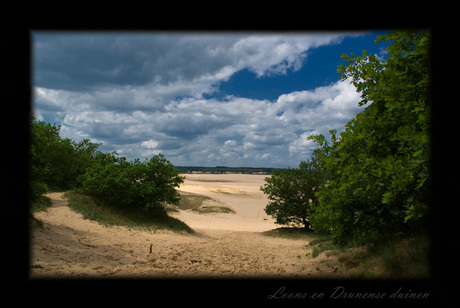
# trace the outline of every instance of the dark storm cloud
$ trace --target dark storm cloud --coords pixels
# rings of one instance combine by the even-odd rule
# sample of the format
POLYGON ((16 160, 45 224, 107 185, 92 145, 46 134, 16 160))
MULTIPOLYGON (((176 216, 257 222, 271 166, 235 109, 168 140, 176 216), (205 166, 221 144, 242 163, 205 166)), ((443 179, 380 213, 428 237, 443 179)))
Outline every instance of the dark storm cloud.
POLYGON ((35 35, 36 44, 34 50, 35 64, 36 74, 35 85, 39 87, 75 91, 87 91, 95 87, 113 84, 118 85, 138 85, 147 83, 152 75, 142 70, 145 59, 137 56, 130 55, 117 45, 116 35, 79 34, 75 33, 58 33, 58 35, 52 34, 46 35, 35 35))
POLYGON ((91 33, 57 32, 53 33, 38 33, 34 34, 35 42, 34 54, 36 74, 35 85, 42 88, 76 91, 87 91, 103 86, 124 86, 128 85, 139 86, 154 82, 160 85, 165 85, 182 80, 191 80, 197 77, 220 70, 230 60, 223 57, 219 57, 219 53, 208 47, 215 41, 221 44, 220 48, 225 48, 234 41, 229 38, 224 40, 211 36, 194 36, 192 40, 187 36, 177 34, 159 33, 142 34, 128 33, 115 34, 107 33, 91 33))

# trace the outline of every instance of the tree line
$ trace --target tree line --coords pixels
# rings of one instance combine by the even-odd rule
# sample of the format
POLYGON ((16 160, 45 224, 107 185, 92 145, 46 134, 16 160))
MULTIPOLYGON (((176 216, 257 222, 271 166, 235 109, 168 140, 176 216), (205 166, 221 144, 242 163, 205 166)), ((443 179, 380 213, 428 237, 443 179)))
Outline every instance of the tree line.
POLYGON ((300 163, 299 168, 274 171, 261 190, 268 195, 270 202, 265 209, 266 213, 273 216, 279 224, 292 223, 317 231, 330 233, 335 243, 345 245, 352 243, 363 244, 375 243, 387 237, 413 233, 426 227, 429 221, 431 189, 430 146, 431 123, 430 118, 431 99, 430 82, 430 49, 431 35, 429 30, 394 31, 377 37, 376 44, 387 41, 392 43, 385 48, 386 59, 382 60, 364 50, 362 55, 342 54, 343 62, 338 68, 342 82, 349 79, 361 96, 360 106, 368 106, 345 125, 345 131, 339 134, 331 129, 329 139, 322 134, 308 137, 318 145, 309 160, 300 163))
POLYGON ((60 126, 42 121, 37 121, 32 115, 31 123, 29 183, 29 198, 32 203, 40 201, 49 188, 56 190, 67 190, 74 189, 91 196, 109 206, 123 206, 136 207, 148 210, 163 210, 163 203, 178 204, 180 196, 175 188, 184 181, 184 177, 179 176, 178 170, 161 154, 154 156, 150 159, 129 161, 124 157, 120 157, 117 152, 105 153, 98 150, 101 144, 94 143, 87 139, 77 142, 60 136, 60 126))
POLYGON ((230 167, 224 166, 208 167, 186 166, 177 166, 181 173, 190 173, 194 172, 201 173, 222 174, 226 173, 245 174, 264 174, 271 175, 273 170, 277 168, 269 168, 247 167, 230 167))

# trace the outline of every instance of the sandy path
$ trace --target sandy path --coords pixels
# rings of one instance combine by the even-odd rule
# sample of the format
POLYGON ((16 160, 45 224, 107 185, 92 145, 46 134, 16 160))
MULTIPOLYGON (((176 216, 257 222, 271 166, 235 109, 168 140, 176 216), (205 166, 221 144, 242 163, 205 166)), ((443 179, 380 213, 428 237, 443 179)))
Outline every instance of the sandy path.
MULTIPOLYGON (((136 277, 140 276, 157 277, 245 277, 249 276, 290 277, 304 277, 329 275, 334 272, 330 265, 334 260, 321 254, 315 259, 305 255, 312 250, 305 241, 277 238, 265 236, 260 232, 278 227, 263 214, 264 196, 257 196, 257 179, 253 183, 235 182, 204 182, 198 176, 190 176, 180 190, 197 192, 208 190, 208 195, 234 209, 237 214, 193 214, 186 210, 174 215, 182 219, 197 232, 191 235, 179 234, 167 231, 152 232, 129 229, 125 227, 105 227, 93 221, 83 219, 81 215, 74 212, 67 207, 67 201, 61 198, 61 193, 52 193, 47 195, 52 199, 52 206, 45 212, 40 212, 33 214, 43 222, 44 228, 34 230, 31 236, 31 277, 66 277, 123 276, 136 277), (230 193, 232 189, 246 192, 239 195, 230 193)), ((226 175, 227 180, 232 179, 234 175, 226 175)), ((340 270, 333 274, 335 278, 340 274, 340 270)))

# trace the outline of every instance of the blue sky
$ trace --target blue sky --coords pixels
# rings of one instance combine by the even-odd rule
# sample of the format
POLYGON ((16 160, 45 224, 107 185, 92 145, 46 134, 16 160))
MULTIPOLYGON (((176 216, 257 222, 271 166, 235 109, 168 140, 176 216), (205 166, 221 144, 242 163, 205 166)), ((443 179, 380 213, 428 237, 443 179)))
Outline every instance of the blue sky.
POLYGON ((268 78, 257 78, 256 74, 246 69, 236 73, 226 82, 220 86, 220 95, 236 93, 240 96, 257 99, 268 99, 273 100, 277 99, 279 95, 295 91, 312 90, 317 87, 326 86, 340 79, 340 74, 337 73, 337 67, 340 63, 341 55, 346 52, 347 53, 353 52, 357 55, 362 54, 362 50, 365 49, 370 53, 374 53, 378 54, 382 52, 382 44, 375 45, 374 42, 377 34, 384 34, 384 31, 373 31, 369 34, 356 37, 345 37, 340 44, 321 46, 308 51, 308 55, 299 71, 292 71, 288 74, 272 76, 268 78))
POLYGON ((262 33, 240 32, 231 33, 205 32, 33 32, 33 109, 37 119, 61 125, 61 135, 78 141, 84 138, 103 143, 102 151, 115 151, 129 159, 150 157, 161 152, 175 165, 208 166, 297 167, 300 161, 308 159, 315 144, 305 139, 312 134, 326 134, 331 129, 343 130, 344 125, 363 108, 358 106, 359 94, 349 82, 339 82, 340 76, 336 71, 343 53, 361 54, 363 49, 383 57, 383 45, 373 45, 377 35, 386 31, 336 32, 300 32, 262 33))

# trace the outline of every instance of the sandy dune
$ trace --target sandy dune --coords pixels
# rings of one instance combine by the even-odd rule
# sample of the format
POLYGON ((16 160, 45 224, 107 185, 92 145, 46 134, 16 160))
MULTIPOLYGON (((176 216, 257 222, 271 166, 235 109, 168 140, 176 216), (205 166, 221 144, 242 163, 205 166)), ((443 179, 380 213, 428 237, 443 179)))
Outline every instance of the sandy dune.
POLYGON ((340 276, 340 270, 334 272, 331 265, 334 260, 321 254, 315 259, 305 255, 313 251, 306 241, 270 237, 263 235, 261 231, 277 228, 272 219, 265 214, 263 210, 268 200, 259 189, 265 176, 257 175, 215 175, 193 174, 187 176, 185 183, 180 187, 180 191, 204 194, 216 200, 211 202, 217 205, 230 207, 235 213, 222 213, 200 214, 188 210, 170 214, 188 223, 197 233, 189 235, 163 231, 152 232, 137 230, 131 230, 125 227, 105 227, 93 221, 86 220, 68 208, 60 193, 52 193, 48 195, 52 200, 52 207, 45 211, 33 214, 44 223, 44 229, 34 229, 31 239, 31 278, 50 277, 126 277, 241 277, 253 276, 260 277, 314 277, 327 275, 340 276))
POLYGON ((267 231, 279 227, 274 224, 274 219, 264 213, 264 209, 268 201, 266 197, 260 190, 260 186, 263 185, 266 175, 252 175, 230 174, 220 175, 198 174, 190 174, 186 176, 186 182, 180 186, 180 191, 202 194, 211 197, 218 202, 209 202, 205 205, 227 206, 236 212, 236 214, 210 214, 204 215, 186 211, 171 215, 185 222, 194 229, 207 229, 241 231, 267 231))

